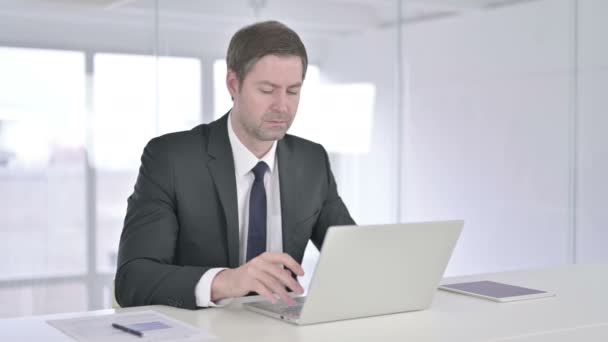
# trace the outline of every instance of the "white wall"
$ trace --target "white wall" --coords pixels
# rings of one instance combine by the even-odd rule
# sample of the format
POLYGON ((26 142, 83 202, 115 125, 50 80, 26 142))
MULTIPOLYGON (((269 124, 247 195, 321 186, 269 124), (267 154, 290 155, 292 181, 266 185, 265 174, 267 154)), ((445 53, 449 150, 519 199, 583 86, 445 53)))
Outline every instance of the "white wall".
POLYGON ((545 266, 569 262, 569 194, 570 72, 571 55, 569 1, 551 0, 481 12, 413 26, 407 29, 405 39, 410 85, 406 124, 405 215, 411 221, 447 218, 464 218, 466 223, 448 272, 459 274, 545 266))

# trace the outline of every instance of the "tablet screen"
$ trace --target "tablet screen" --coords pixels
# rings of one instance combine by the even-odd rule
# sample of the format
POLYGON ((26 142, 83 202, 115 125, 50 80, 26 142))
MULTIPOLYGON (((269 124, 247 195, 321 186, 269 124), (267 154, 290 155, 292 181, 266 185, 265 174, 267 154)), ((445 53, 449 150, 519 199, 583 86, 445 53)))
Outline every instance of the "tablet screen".
POLYGON ((442 287, 457 290, 468 292, 490 297, 501 298, 538 294, 545 293, 545 291, 543 291, 495 282, 489 281, 477 281, 475 282, 471 282, 461 283, 442 285, 442 287))

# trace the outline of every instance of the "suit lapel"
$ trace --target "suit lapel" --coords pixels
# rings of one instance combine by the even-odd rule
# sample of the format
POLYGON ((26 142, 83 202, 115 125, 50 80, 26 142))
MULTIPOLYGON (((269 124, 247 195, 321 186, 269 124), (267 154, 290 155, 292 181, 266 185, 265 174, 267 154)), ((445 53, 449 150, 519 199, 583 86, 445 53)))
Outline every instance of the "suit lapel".
POLYGON ((292 153, 291 147, 282 138, 277 145, 277 153, 279 168, 279 178, 281 205, 282 227, 283 251, 293 256, 295 251, 294 239, 295 235, 295 218, 297 194, 297 185, 294 165, 291 161, 292 153))
POLYGON ((208 153, 211 157, 207 164, 210 174, 213 179, 224 213, 227 226, 226 234, 227 238, 228 256, 229 266, 232 268, 239 266, 239 239, 238 212, 237 193, 235 175, 235 166, 227 130, 228 118, 228 114, 210 125, 209 141, 208 146, 208 153))

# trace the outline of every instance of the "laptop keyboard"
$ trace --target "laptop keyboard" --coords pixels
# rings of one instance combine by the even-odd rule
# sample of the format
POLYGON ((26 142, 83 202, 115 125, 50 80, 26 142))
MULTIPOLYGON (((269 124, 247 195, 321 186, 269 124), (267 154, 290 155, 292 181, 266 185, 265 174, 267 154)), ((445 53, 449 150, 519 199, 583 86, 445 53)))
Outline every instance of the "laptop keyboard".
POLYGON ((281 315, 288 316, 292 318, 297 318, 299 317, 305 301, 306 297, 297 297, 293 299, 296 301, 296 305, 288 305, 282 302, 275 304, 266 301, 264 302, 260 302, 249 304, 259 308, 281 315))

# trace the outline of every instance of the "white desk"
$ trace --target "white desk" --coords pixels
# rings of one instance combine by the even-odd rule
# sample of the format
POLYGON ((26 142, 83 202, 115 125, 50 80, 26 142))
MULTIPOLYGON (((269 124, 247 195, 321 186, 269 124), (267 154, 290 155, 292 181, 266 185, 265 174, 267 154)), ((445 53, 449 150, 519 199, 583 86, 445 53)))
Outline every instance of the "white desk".
MULTIPOLYGON (((553 291, 558 297, 510 303, 498 303, 456 294, 438 291, 430 310, 299 327, 243 310, 239 301, 226 308, 191 311, 162 306, 153 306, 116 310, 120 312, 147 309, 152 309, 205 329, 219 337, 221 341, 423 341, 477 341, 481 340, 506 341, 608 341, 608 265, 577 265, 549 269, 491 274, 446 279, 446 282, 486 279, 553 291)), ((51 319, 111 313, 115 310, 98 311, 0 320, 0 341, 71 341, 65 336, 44 322, 51 319)))

